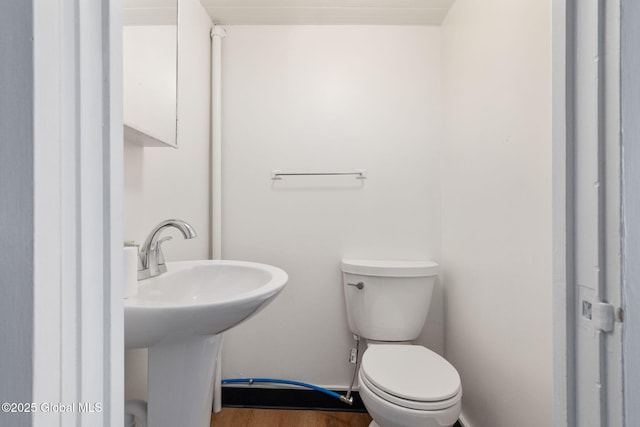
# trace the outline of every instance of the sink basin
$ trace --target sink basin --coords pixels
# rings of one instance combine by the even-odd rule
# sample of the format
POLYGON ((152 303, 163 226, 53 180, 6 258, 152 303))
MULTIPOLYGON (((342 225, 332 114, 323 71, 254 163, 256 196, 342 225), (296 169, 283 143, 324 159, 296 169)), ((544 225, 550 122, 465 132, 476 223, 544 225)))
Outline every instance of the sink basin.
POLYGON ((216 335, 242 322, 256 313, 275 297, 283 288, 287 281, 287 274, 279 268, 263 264, 238 261, 216 260, 203 260, 199 261, 167 262, 167 272, 156 277, 140 281, 137 296, 124 300, 125 320, 125 347, 130 348, 149 347, 174 335, 216 335))
POLYGON ((147 425, 155 427, 208 427, 210 423, 216 358, 221 344, 221 333, 246 320, 266 306, 283 288, 289 278, 283 270, 269 265, 248 262, 220 260, 167 262, 167 273, 139 282, 137 296, 124 300, 125 322, 125 347, 130 348, 148 347, 148 386, 147 425))

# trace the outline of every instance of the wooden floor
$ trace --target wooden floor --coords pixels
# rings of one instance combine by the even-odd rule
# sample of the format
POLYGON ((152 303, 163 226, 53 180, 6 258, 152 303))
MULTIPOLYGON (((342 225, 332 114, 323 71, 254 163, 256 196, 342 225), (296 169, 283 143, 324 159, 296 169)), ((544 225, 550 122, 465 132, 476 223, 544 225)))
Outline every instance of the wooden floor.
POLYGON ((371 420, 370 416, 366 413, 342 412, 331 412, 303 410, 260 409, 229 408, 224 407, 219 414, 212 414, 211 427, 367 427, 371 420))

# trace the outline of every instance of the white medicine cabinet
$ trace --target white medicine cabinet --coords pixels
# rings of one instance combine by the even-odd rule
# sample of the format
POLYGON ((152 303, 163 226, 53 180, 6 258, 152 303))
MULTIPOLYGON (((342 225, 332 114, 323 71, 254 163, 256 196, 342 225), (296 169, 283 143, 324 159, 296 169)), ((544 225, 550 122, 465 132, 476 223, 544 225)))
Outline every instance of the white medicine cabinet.
POLYGON ((178 54, 177 32, 178 0, 159 0, 152 3, 142 0, 125 0, 123 6, 123 104, 124 138, 125 142, 143 146, 170 147, 177 148, 177 64, 178 54))

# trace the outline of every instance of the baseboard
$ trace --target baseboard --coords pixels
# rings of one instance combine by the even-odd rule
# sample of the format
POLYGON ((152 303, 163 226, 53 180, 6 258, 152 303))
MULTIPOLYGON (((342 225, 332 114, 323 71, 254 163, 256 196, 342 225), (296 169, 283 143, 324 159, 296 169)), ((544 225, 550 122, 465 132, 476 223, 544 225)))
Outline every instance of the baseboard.
POLYGON ((455 426, 453 427, 472 427, 472 426, 465 418, 463 414, 461 414, 459 418, 458 424, 455 426))
MULTIPOLYGON (((367 412, 358 392, 352 392, 353 405, 348 405, 337 399, 320 392, 311 390, 278 388, 274 389, 253 387, 222 387, 222 407, 245 408, 311 410, 353 412, 367 412)), ((471 427, 460 418, 452 427, 471 427)), ((337 393, 346 394, 343 390, 339 391, 333 390, 337 393)))
MULTIPOLYGON (((271 409, 302 409, 332 411, 361 412, 367 412, 357 391, 352 393, 353 401, 353 405, 349 405, 337 399, 320 392, 312 390, 290 389, 284 389, 280 388, 276 389, 252 387, 226 387, 222 386, 222 407, 237 407, 271 409)), ((340 394, 345 394, 345 391, 335 391, 340 394)))

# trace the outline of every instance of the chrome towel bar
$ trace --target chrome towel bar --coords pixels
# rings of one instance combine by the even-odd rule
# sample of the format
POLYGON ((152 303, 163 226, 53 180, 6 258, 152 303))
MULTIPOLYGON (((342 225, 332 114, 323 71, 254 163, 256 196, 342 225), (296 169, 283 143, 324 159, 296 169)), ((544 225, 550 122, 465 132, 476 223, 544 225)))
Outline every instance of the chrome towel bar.
POLYGON ((299 173, 283 172, 280 170, 272 170, 271 175, 271 180, 279 180, 286 176, 328 176, 351 175, 356 175, 355 178, 358 179, 366 179, 366 170, 358 170, 351 172, 301 172, 299 173))

